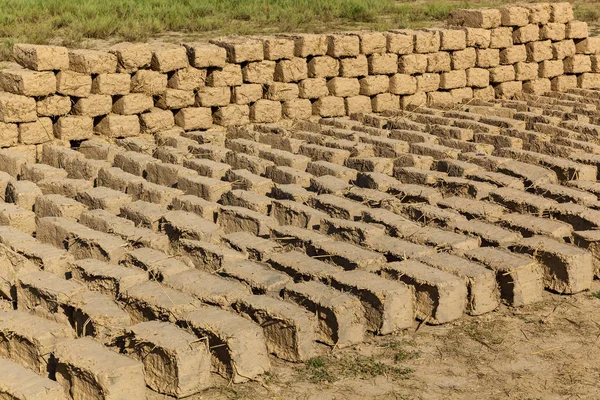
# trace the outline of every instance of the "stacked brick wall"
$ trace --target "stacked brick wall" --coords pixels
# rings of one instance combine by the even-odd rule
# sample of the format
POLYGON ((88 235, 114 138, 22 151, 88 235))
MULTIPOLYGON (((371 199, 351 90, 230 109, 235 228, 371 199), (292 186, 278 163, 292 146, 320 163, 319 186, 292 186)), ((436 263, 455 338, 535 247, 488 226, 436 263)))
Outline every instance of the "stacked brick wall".
POLYGON ((539 3, 493 9, 458 10, 451 15, 448 29, 392 30, 385 32, 350 32, 331 34, 291 34, 267 37, 231 37, 212 40, 208 43, 152 46, 144 43, 120 43, 105 51, 68 49, 63 47, 21 44, 14 45, 13 55, 18 64, 0 72, 0 147, 18 146, 24 151, 39 152, 40 145, 51 140, 80 141, 99 135, 109 138, 121 138, 170 131, 177 132, 209 129, 215 125, 227 126, 248 123, 269 123, 283 119, 306 119, 312 116, 333 117, 363 113, 391 111, 417 106, 511 97, 520 92, 539 94, 576 88, 600 89, 600 38, 588 37, 587 23, 574 20, 570 3, 539 3))

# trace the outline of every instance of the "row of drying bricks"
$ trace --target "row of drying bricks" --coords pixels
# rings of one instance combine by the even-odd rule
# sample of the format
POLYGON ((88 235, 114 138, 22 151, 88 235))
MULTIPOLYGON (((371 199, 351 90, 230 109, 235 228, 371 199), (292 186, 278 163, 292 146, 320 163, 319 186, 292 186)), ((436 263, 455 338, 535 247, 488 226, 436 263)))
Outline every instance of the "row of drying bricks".
MULTIPOLYGON (((368 303, 364 304, 372 309, 375 308, 375 314, 380 314, 375 318, 372 314, 369 321, 361 321, 369 326, 370 330, 383 332, 397 329, 408 326, 408 322, 412 319, 412 311, 407 304, 412 304, 412 300, 407 301, 406 297, 409 293, 403 285, 394 285, 392 281, 384 280, 379 278, 375 275, 367 273, 368 280, 364 281, 365 274, 358 271, 350 273, 343 273, 327 264, 317 262, 313 259, 308 257, 304 254, 298 252, 286 253, 279 255, 276 252, 278 247, 272 242, 261 240, 254 235, 246 233, 232 233, 228 235, 229 239, 224 239, 228 242, 232 244, 234 248, 250 250, 252 247, 256 250, 246 251, 246 255, 259 261, 268 261, 273 266, 273 258, 282 257, 290 257, 286 264, 285 259, 282 264, 277 264, 276 269, 287 271, 294 271, 292 275, 299 275, 305 278, 319 278, 331 283, 339 288, 345 289, 360 294, 366 295, 366 292, 379 293, 379 298, 383 301, 378 307, 368 303), (271 255, 265 255, 265 253, 274 253, 271 255), (265 250, 270 248, 272 250, 265 250)), ((443 276, 439 271, 414 262, 409 262, 388 264, 378 256, 370 255, 371 261, 364 258, 358 261, 369 261, 369 263, 360 265, 354 260, 344 260, 344 257, 351 258, 352 252, 359 257, 367 254, 359 248, 346 246, 343 242, 335 242, 330 237, 323 236, 301 229, 289 227, 272 228, 272 233, 285 241, 289 241, 298 246, 304 248, 308 254, 320 251, 330 255, 336 253, 335 247, 341 246, 337 252, 342 253, 337 257, 332 257, 332 261, 337 262, 341 262, 344 267, 348 268, 365 267, 370 270, 377 270, 372 268, 376 264, 386 264, 385 269, 390 269, 392 275, 396 276, 408 273, 402 269, 409 269, 408 274, 404 280, 415 285, 415 289, 422 285, 427 285, 427 279, 423 279, 423 274, 430 279, 429 285, 435 283, 454 288, 452 295, 440 302, 445 304, 438 304, 434 315, 442 318, 439 322, 443 322, 444 315, 449 312, 452 313, 449 309, 444 311, 438 309, 446 305, 455 310, 459 309, 461 315, 465 307, 466 289, 464 282, 450 275, 443 276), (348 264, 348 261, 355 261, 354 265, 348 264), (441 274, 444 279, 439 279, 441 274), (445 281, 450 280, 450 285, 445 281)), ((247 257, 239 253, 223 251, 227 249, 211 247, 208 242, 201 244, 197 241, 183 239, 178 242, 188 254, 200 253, 190 258, 196 261, 196 264, 204 269, 208 267, 211 269, 216 269, 228 276, 234 276, 251 285, 255 292, 261 293, 278 292, 281 288, 281 283, 289 281, 289 278, 283 280, 283 275, 275 273, 274 271, 253 263, 248 264, 247 262, 240 265, 236 261, 240 261, 247 257), (212 263, 207 258, 207 253, 213 251, 208 258, 213 259, 212 263), (217 254, 218 261, 214 261, 217 254), (231 268, 234 270, 228 272, 231 268)), ((70 222, 62 217, 57 218, 49 217, 44 217, 40 214, 41 219, 38 222, 37 232, 38 240, 46 241, 56 245, 61 248, 66 245, 77 258, 92 257, 100 258, 107 257, 111 260, 116 261, 122 258, 122 254, 126 252, 125 245, 120 241, 115 241, 113 236, 97 235, 85 229, 80 225, 70 220, 70 222), (44 235, 43 231, 52 233, 44 235), (91 247, 89 243, 95 243, 91 247), (39 229, 45 226, 45 229, 39 229)), ((147 292, 143 290, 141 292, 148 294, 150 291, 155 298, 156 304, 152 305, 146 304, 144 300, 139 299, 144 296, 138 292, 138 298, 132 302, 131 288, 120 293, 121 286, 120 281, 122 280, 114 276, 110 279, 106 275, 111 275, 108 271, 116 266, 110 267, 104 264, 99 264, 99 261, 80 261, 78 266, 72 273, 76 276, 81 275, 79 279, 96 281, 100 276, 105 280, 111 280, 113 283, 110 289, 106 289, 105 285, 96 286, 97 290, 100 286, 106 290, 108 294, 126 299, 125 304, 135 304, 126 308, 130 311, 138 315, 137 320, 141 320, 151 314, 153 319, 173 320, 173 315, 182 313, 180 308, 173 312, 174 306, 168 303, 173 302, 173 298, 180 299, 180 297, 176 297, 174 294, 186 296, 179 292, 169 293, 162 299, 162 304, 156 298, 162 292, 170 290, 153 281, 143 283, 145 284, 147 292), (144 303, 141 308, 139 303, 144 303), (148 307, 153 311, 147 311, 148 307), (143 318, 139 314, 145 315, 143 318)), ((191 277, 195 277, 196 280, 200 278, 205 281, 208 279, 217 279, 220 281, 215 285, 207 285, 211 288, 216 288, 221 287, 226 283, 231 286, 231 281, 224 280, 213 275, 205 274, 195 269, 189 270, 189 268, 182 263, 179 267, 186 271, 178 270, 174 275, 172 271, 166 271, 173 267, 174 262, 172 258, 162 253, 153 252, 148 249, 139 249, 128 253, 126 258, 133 259, 143 258, 142 254, 146 254, 149 259, 146 263, 138 261, 130 264, 140 266, 151 271, 151 276, 157 280, 161 280, 170 286, 171 279, 171 275, 178 276, 181 280, 179 285, 184 285, 184 283, 193 287, 191 277), (161 256, 163 265, 159 267, 149 265, 153 262, 160 265, 161 256), (132 256, 132 254, 137 251, 138 256, 132 256), (165 259, 170 260, 165 264, 165 259), (185 272, 187 275, 181 275, 185 272)), ((35 287, 36 297, 40 297, 40 292, 45 292, 46 297, 50 293, 53 298, 49 303, 61 304, 72 309, 76 308, 70 298, 77 298, 74 293, 63 298, 61 302, 56 293, 67 294, 74 290, 76 291, 80 290, 81 286, 64 280, 53 275, 47 276, 42 272, 37 272, 32 275, 26 274, 30 281, 28 285, 20 276, 18 288, 21 292, 21 297, 17 296, 20 300, 24 300, 31 296, 27 295, 28 290, 23 288, 31 288, 35 287), (66 284, 76 286, 76 288, 68 288, 61 287, 60 290, 53 291, 52 288, 46 288, 50 290, 39 290, 42 286, 52 284, 61 286, 66 284), (65 289, 70 289, 65 292, 65 289)), ((359 240, 364 240, 368 237, 373 237, 373 234, 381 236, 381 230, 374 229, 375 226, 368 227, 360 223, 353 223, 342 219, 330 218, 324 214, 319 215, 319 211, 314 209, 310 211, 302 208, 300 211, 305 213, 304 217, 292 217, 295 221, 295 225, 304 225, 308 227, 318 221, 326 227, 336 227, 337 232, 340 226, 347 231, 348 235, 342 237, 348 240, 352 241, 359 240), (312 219, 312 223, 305 223, 306 215, 312 219)), ((104 230, 112 231, 116 226, 124 224, 124 220, 115 218, 114 214, 120 211, 121 207, 114 208, 116 204, 121 204, 119 199, 112 203, 107 197, 112 197, 112 200, 122 196, 107 196, 107 192, 97 191, 96 196, 88 190, 88 195, 77 197, 93 208, 100 206, 106 211, 111 210, 107 213, 100 210, 82 213, 82 209, 78 209, 82 220, 86 219, 82 214, 89 214, 86 220, 103 220, 106 227, 110 226, 110 229, 104 228, 104 230), (96 197, 94 201, 88 199, 96 197), (83 200, 86 196, 88 200, 83 200)), ((171 222, 167 216, 164 229, 172 239, 176 239, 186 237, 190 237, 194 239, 201 239, 210 240, 209 236, 217 231, 212 229, 213 227, 207 229, 208 225, 203 221, 199 221, 189 220, 194 216, 187 214, 180 214, 178 219, 176 213, 171 213, 171 222), (198 225, 193 223, 198 221, 198 225)), ((106 308, 105 301, 99 302, 98 296, 91 294, 87 294, 78 297, 87 297, 87 300, 78 300, 78 306, 81 313, 91 319, 85 324, 85 319, 79 321, 79 333, 91 333, 97 335, 104 340, 113 336, 106 330, 108 326, 121 326, 113 323, 120 318, 116 317, 120 314, 113 306, 112 310, 115 314, 107 313, 110 315, 96 315, 96 321, 88 316, 93 313, 86 309, 82 304, 88 302, 97 304, 102 303, 106 314, 106 308), (99 321, 111 316, 115 321, 106 325, 99 321)), ((533 272, 527 273, 528 268, 523 271, 512 271, 508 274, 509 278, 504 278, 504 280, 514 280, 519 281, 519 276, 521 279, 521 284, 527 285, 518 287, 514 282, 510 283, 504 287, 505 291, 514 292, 523 291, 522 296, 531 298, 535 297, 535 292, 541 293, 541 274, 539 269, 533 265, 531 259, 515 256, 517 258, 510 258, 516 263, 520 263, 521 266, 529 266, 533 272), (511 284, 514 285, 514 289, 510 289, 511 284), (530 292, 534 292, 532 296, 530 292)), ((495 308, 493 294, 491 297, 489 292, 495 290, 490 288, 490 273, 482 273, 482 267, 476 268, 476 264, 468 263, 466 260, 457 258, 455 262, 463 265, 455 267, 463 270, 463 278, 465 271, 464 265, 468 264, 471 274, 474 274, 473 278, 478 278, 472 282, 475 282, 480 286, 479 290, 475 290, 475 295, 480 296, 477 299, 471 295, 468 308, 472 313, 485 312, 486 307, 495 308)), ((331 343, 337 340, 338 345, 346 345, 362 338, 362 333, 364 333, 364 326, 360 329, 356 329, 359 324, 355 315, 357 308, 355 307, 351 313, 353 316, 350 321, 346 318, 346 325, 338 323, 337 332, 332 332, 332 326, 323 326, 325 332, 329 332, 329 337, 321 338, 321 340, 331 343), (341 330, 346 332, 339 332, 341 330)), ((325 304, 329 301, 335 303, 332 298, 338 299, 340 292, 336 296, 330 297, 326 286, 321 285, 316 282, 312 282, 315 286, 312 291, 308 289, 313 285, 307 284, 302 285, 309 285, 299 294, 293 290, 284 289, 289 298, 295 298, 302 297, 303 303, 307 301, 306 297, 310 298, 314 308, 318 303, 320 307, 328 308, 325 304), (324 304, 319 303, 324 302, 324 304)), ((225 209, 230 208, 236 215, 227 222, 227 218, 222 219, 222 213, 219 214, 221 218, 222 229, 228 229, 234 231, 241 230, 247 230, 255 234, 265 234, 255 229, 261 229, 259 225, 255 224, 243 224, 239 225, 238 221, 250 219, 259 217, 245 210, 236 209, 235 207, 225 207, 225 209), (246 218, 248 214, 251 218, 246 218)), ((49 203, 55 205, 54 211, 47 211, 53 206, 48 206, 48 202, 44 205, 44 201, 40 200, 36 209, 36 213, 58 213, 62 215, 77 215, 77 206, 67 205, 68 202, 65 197, 61 199, 56 196, 35 197, 34 204, 44 197, 49 198, 49 203), (70 209, 70 212, 56 211, 62 209, 70 209)), ((241 309, 246 309, 247 314, 249 309, 254 309, 255 314, 257 309, 262 307, 263 311, 269 310, 271 312, 276 308, 284 316, 290 317, 290 303, 285 303, 274 302, 274 298, 259 296, 251 296, 254 301, 249 303, 254 305, 237 306, 241 309), (283 312, 282 306, 288 312, 283 312), (268 302, 259 306, 261 302, 268 302)), ((68 166, 76 160, 82 160, 79 156, 75 156, 72 152, 66 149, 54 148, 48 145, 45 149, 44 161, 57 166, 63 165, 68 166)), ((11 247, 23 254, 31 254, 33 246, 28 246, 34 239, 27 235, 18 236, 18 231, 9 228, 7 232, 3 237, 3 241, 11 247)), ((446 264, 453 259, 450 255, 442 258, 431 253, 433 249, 422 246, 411 245, 411 244, 398 239, 392 241, 394 246, 389 247, 396 248, 401 245, 410 252, 414 253, 419 251, 423 254, 429 253, 429 257, 425 257, 429 263, 435 265, 436 261, 440 265, 442 261, 446 264)), ((269 350, 274 352, 284 358, 293 359, 301 359, 300 350, 301 346, 297 343, 292 343, 292 349, 277 349, 277 342, 274 336, 270 342, 268 332, 267 335, 267 346, 270 343, 269 350)), ((57 171, 53 171, 51 167, 45 167, 42 165, 30 165, 26 164, 21 166, 22 175, 26 177, 32 177, 36 174, 38 179, 44 176, 53 176, 54 172, 61 176, 57 171), (30 170, 37 170, 37 174, 29 171, 30 170)), ((22 190, 23 187, 19 188, 14 186, 12 182, 7 185, 13 189, 7 190, 8 198, 12 199, 19 204, 25 207, 31 207, 32 204, 27 205, 25 198, 31 196, 22 196, 15 193, 26 194, 27 190, 22 190)), ((499 264, 501 260, 506 263, 506 257, 510 255, 502 251, 499 254, 487 249, 484 251, 479 251, 479 256, 482 260, 486 259, 488 263, 499 264)), ((329 206, 336 205, 338 209, 335 212, 335 216, 340 216, 338 213, 346 206, 351 207, 350 212, 357 209, 358 204, 349 205, 342 200, 341 203, 339 198, 333 199, 329 198, 329 206)), ((391 227, 395 220, 399 224, 404 224, 405 228, 407 221, 401 218, 392 218, 397 214, 391 213, 387 213, 383 210, 378 210, 384 212, 379 214, 379 217, 384 217, 391 227)), ((196 296, 208 303, 223 305, 228 305, 232 303, 231 298, 228 300, 215 301, 213 294, 211 299, 207 299, 205 294, 196 296)), ((193 199, 188 196, 183 196, 182 202, 189 200, 197 209, 207 205, 199 198, 193 199)), ((251 203, 258 197, 238 192, 237 195, 241 202, 251 203)), ((333 312, 330 316, 337 320, 344 320, 343 315, 335 315, 336 311, 344 313, 338 308, 339 304, 330 304, 329 307, 333 312)), ((290 187, 286 188, 282 188, 282 192, 292 192, 287 195, 298 196, 301 188, 298 184, 299 187, 295 188, 290 187)), ((435 302, 430 300, 423 302, 422 298, 417 307, 421 306, 421 311, 425 311, 426 307, 432 307, 435 302)), ((377 173, 372 173, 367 172, 360 174, 366 177, 363 179, 383 178, 377 173)), ((345 304, 350 304, 354 303, 355 306, 361 307, 355 299, 346 295, 347 299, 343 299, 345 304), (351 303, 346 302, 351 301, 351 303)), ((137 211, 141 213, 152 209, 151 204, 140 204, 141 208, 137 211)), ((288 202, 282 201, 279 203, 286 203, 287 209, 293 211, 295 207, 302 205, 298 203, 294 204, 288 204, 294 202, 288 202)), ((325 161, 318 161, 326 168, 335 168, 333 163, 325 161)), ((55 179, 54 187, 61 187, 56 181, 67 181, 72 180, 67 178, 62 173, 63 179, 55 179)), ((140 144, 138 141, 125 141, 130 148, 140 144)), ((38 246, 39 257, 40 259, 53 252, 40 251, 38 246)), ((26 309, 34 308, 38 301, 32 301, 34 305, 19 304, 26 309)), ((62 189, 68 192, 68 188, 74 185, 63 182, 62 189)), ((120 277, 125 270, 119 267, 118 272, 113 270, 112 274, 116 274, 120 277)), ((147 239, 150 245, 160 246, 158 238, 154 243, 151 239, 147 239)), ((519 296, 510 295, 517 303, 520 301, 524 303, 528 300, 518 299, 519 296)), ((130 230, 129 234, 121 234, 128 237, 131 242, 135 242, 130 230)), ((121 156, 135 158, 135 154, 125 153, 121 156)), ((322 202, 327 204, 327 196, 315 196, 321 198, 322 202)), ((126 173, 120 173, 121 177, 132 179, 136 177, 126 176, 126 173)), ((203 288, 194 287, 189 290, 207 290, 206 286, 203 288)), ((219 319, 225 314, 219 313, 216 310, 210 309, 211 312, 217 312, 219 319)), ((91 145, 97 149, 102 148, 106 149, 106 147, 101 145, 91 145)), ((477 254, 477 248, 469 252, 473 258, 473 254, 477 254)), ((417 293, 423 295, 427 291, 417 289, 417 293)), ((187 306, 191 303, 185 299, 181 302, 187 306)), ((145 236, 154 236, 147 231, 146 235, 139 235, 140 237, 145 236)), ((493 274, 491 274, 492 286, 495 286, 493 274)), ((561 249, 566 253, 570 253, 566 250, 574 250, 571 248, 561 249)), ((377 209, 370 212, 377 217, 377 209)), ((504 268, 503 273, 507 271, 505 263, 500 269, 504 268)), ((122 232, 128 230, 123 228, 115 228, 122 232)), ((575 257, 586 258, 580 254, 575 254, 575 257)), ((236 361, 236 366, 233 370, 238 371, 239 367, 236 361)), ((156 218, 150 218, 151 223, 155 223, 156 218)), ((574 260, 567 260, 565 264, 572 263, 574 260)), ((436 318, 434 316, 430 322, 436 322, 436 318)), ((363 208, 360 215, 364 212, 370 213, 363 208)), ((245 289, 244 295, 248 295, 248 289, 245 289)), ((65 271, 60 271, 60 267, 56 267, 59 269, 58 273, 64 273, 65 271)), ((240 291, 242 286, 235 285, 240 291)), ((248 321, 243 320, 247 323, 243 326, 248 327, 248 321)), ((458 220, 459 217, 457 213, 454 217, 458 220)), ((120 174, 116 171, 111 169, 113 173, 120 174)), ((426 317, 427 314, 423 313, 421 317, 426 317)), ((304 335, 300 335, 295 339, 297 340, 304 335)), ((7 168, 8 172, 16 172, 7 168)), ((453 235, 449 232, 444 233, 448 233, 448 237, 453 235)), ((460 252, 461 246, 456 246, 460 252)), ((126 276, 132 270, 127 270, 126 276)), ((180 286, 177 288, 186 288, 186 286, 180 286)), ((184 312, 190 310, 184 307, 184 312)), ((226 313, 231 318, 234 315, 226 313)), ((80 165, 90 163, 88 159, 88 163, 84 162, 80 165)), ((260 317, 254 315, 255 320, 260 317)), ((295 185, 281 185, 284 186, 297 186, 295 185)), ((279 202, 274 201, 272 206, 279 202)), ((52 270, 49 264, 47 269, 52 270)), ((400 188, 404 185, 398 183, 400 188)), ((430 316, 434 314, 433 312, 429 312, 430 316)), ((137 148, 142 150, 142 145, 137 148)), ((235 193, 230 197, 236 197, 235 193)), ((466 250, 470 250, 468 244, 466 250)), ((6 291, 10 294, 10 288, 6 291)), ((120 158, 116 155, 115 160, 120 158)), ((380 241, 384 238, 379 236, 380 241)), ((137 285, 132 286, 140 289, 137 285)), ((367 188, 362 190, 368 192, 367 188)), ((194 310, 198 307, 196 303, 194 310)), ((210 310, 206 309, 203 311, 207 312, 210 310)), ((303 344, 312 342, 310 340, 303 344)), ((320 254, 313 254, 318 257, 320 254)), ((355 192, 360 192, 360 190, 355 190, 355 192)), ((215 203, 214 207, 219 207, 215 203)), ((552 250, 556 253, 556 248, 552 250)), ((90 309, 95 307, 88 306, 90 309)), ((292 153, 287 156, 293 156, 292 153)), ((289 213, 283 212, 284 215, 289 213)), ((285 288, 289 285, 286 283, 285 288)), ((312 339, 315 338, 313 333, 312 339)), ((146 166, 150 165, 150 161, 146 166)), ((44 183, 40 186, 44 187, 44 183)), ((117 193, 109 193, 113 195, 117 193)), ((166 250, 164 247, 160 249, 166 250)), ((148 278, 144 275, 144 279, 148 278)), ((262 318, 266 318, 263 314, 262 318)), ((13 164, 18 164, 18 161, 13 164)), ((134 299, 137 296, 133 295, 134 299)), ((43 302, 48 304, 48 301, 43 302)), ((297 323, 296 327, 300 326, 297 323)), ((408 187, 403 189, 410 189, 408 187)), ((322 209, 327 210, 327 208, 322 209)))

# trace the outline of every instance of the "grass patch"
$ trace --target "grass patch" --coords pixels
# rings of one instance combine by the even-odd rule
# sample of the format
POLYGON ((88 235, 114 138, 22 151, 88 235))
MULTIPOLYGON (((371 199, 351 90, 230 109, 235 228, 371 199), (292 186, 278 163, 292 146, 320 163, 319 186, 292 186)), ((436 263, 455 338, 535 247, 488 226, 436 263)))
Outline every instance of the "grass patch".
POLYGON ((598 292, 592 292, 588 295, 591 297, 598 299, 600 299, 600 291, 596 291, 598 292))
POLYGON ((338 379, 329 371, 329 362, 327 359, 320 357, 316 357, 310 359, 306 361, 302 369, 298 371, 300 376, 301 377, 313 383, 321 383, 325 382, 330 383, 334 382, 338 379))

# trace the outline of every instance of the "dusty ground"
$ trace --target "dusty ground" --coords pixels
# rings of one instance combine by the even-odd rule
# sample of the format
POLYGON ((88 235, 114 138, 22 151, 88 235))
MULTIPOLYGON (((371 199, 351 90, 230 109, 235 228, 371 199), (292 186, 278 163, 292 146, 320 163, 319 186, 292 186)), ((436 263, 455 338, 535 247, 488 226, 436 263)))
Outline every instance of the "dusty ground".
POLYGON ((313 400, 354 399, 521 399, 525 400, 582 399, 600 399, 600 365, 600 299, 592 295, 600 290, 600 282, 595 281, 591 291, 572 296, 562 296, 546 293, 544 302, 522 308, 501 307, 496 311, 480 317, 466 317, 456 322, 441 326, 417 325, 413 329, 391 337, 373 337, 371 341, 352 348, 327 350, 323 356, 306 364, 298 365, 277 361, 273 372, 265 381, 233 386, 225 384, 221 389, 214 389, 189 399, 309 399, 313 400))

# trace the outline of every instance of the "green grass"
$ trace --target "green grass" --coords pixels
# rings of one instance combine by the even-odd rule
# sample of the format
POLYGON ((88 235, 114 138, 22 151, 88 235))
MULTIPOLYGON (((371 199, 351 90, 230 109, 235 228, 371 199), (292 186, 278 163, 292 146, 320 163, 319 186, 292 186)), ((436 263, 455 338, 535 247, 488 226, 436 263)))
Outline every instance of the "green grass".
POLYGON ((595 298, 600 299, 600 291, 596 291, 598 292, 592 292, 588 295, 590 295, 590 297, 594 297, 595 298))
MULTIPOLYGON (((16 42, 43 43, 54 43, 80 47, 85 39, 144 41, 151 37, 164 36, 177 31, 169 40, 181 41, 183 37, 210 36, 221 34, 244 34, 286 32, 325 32, 343 29, 383 29, 415 27, 434 24, 441 25, 451 10, 458 8, 502 5, 514 0, 448 0, 423 2, 384 0, 0 0, 0 57, 5 58, 11 45, 16 42)), ((600 19, 600 3, 596 0, 575 2, 577 17, 590 21, 600 19)))

